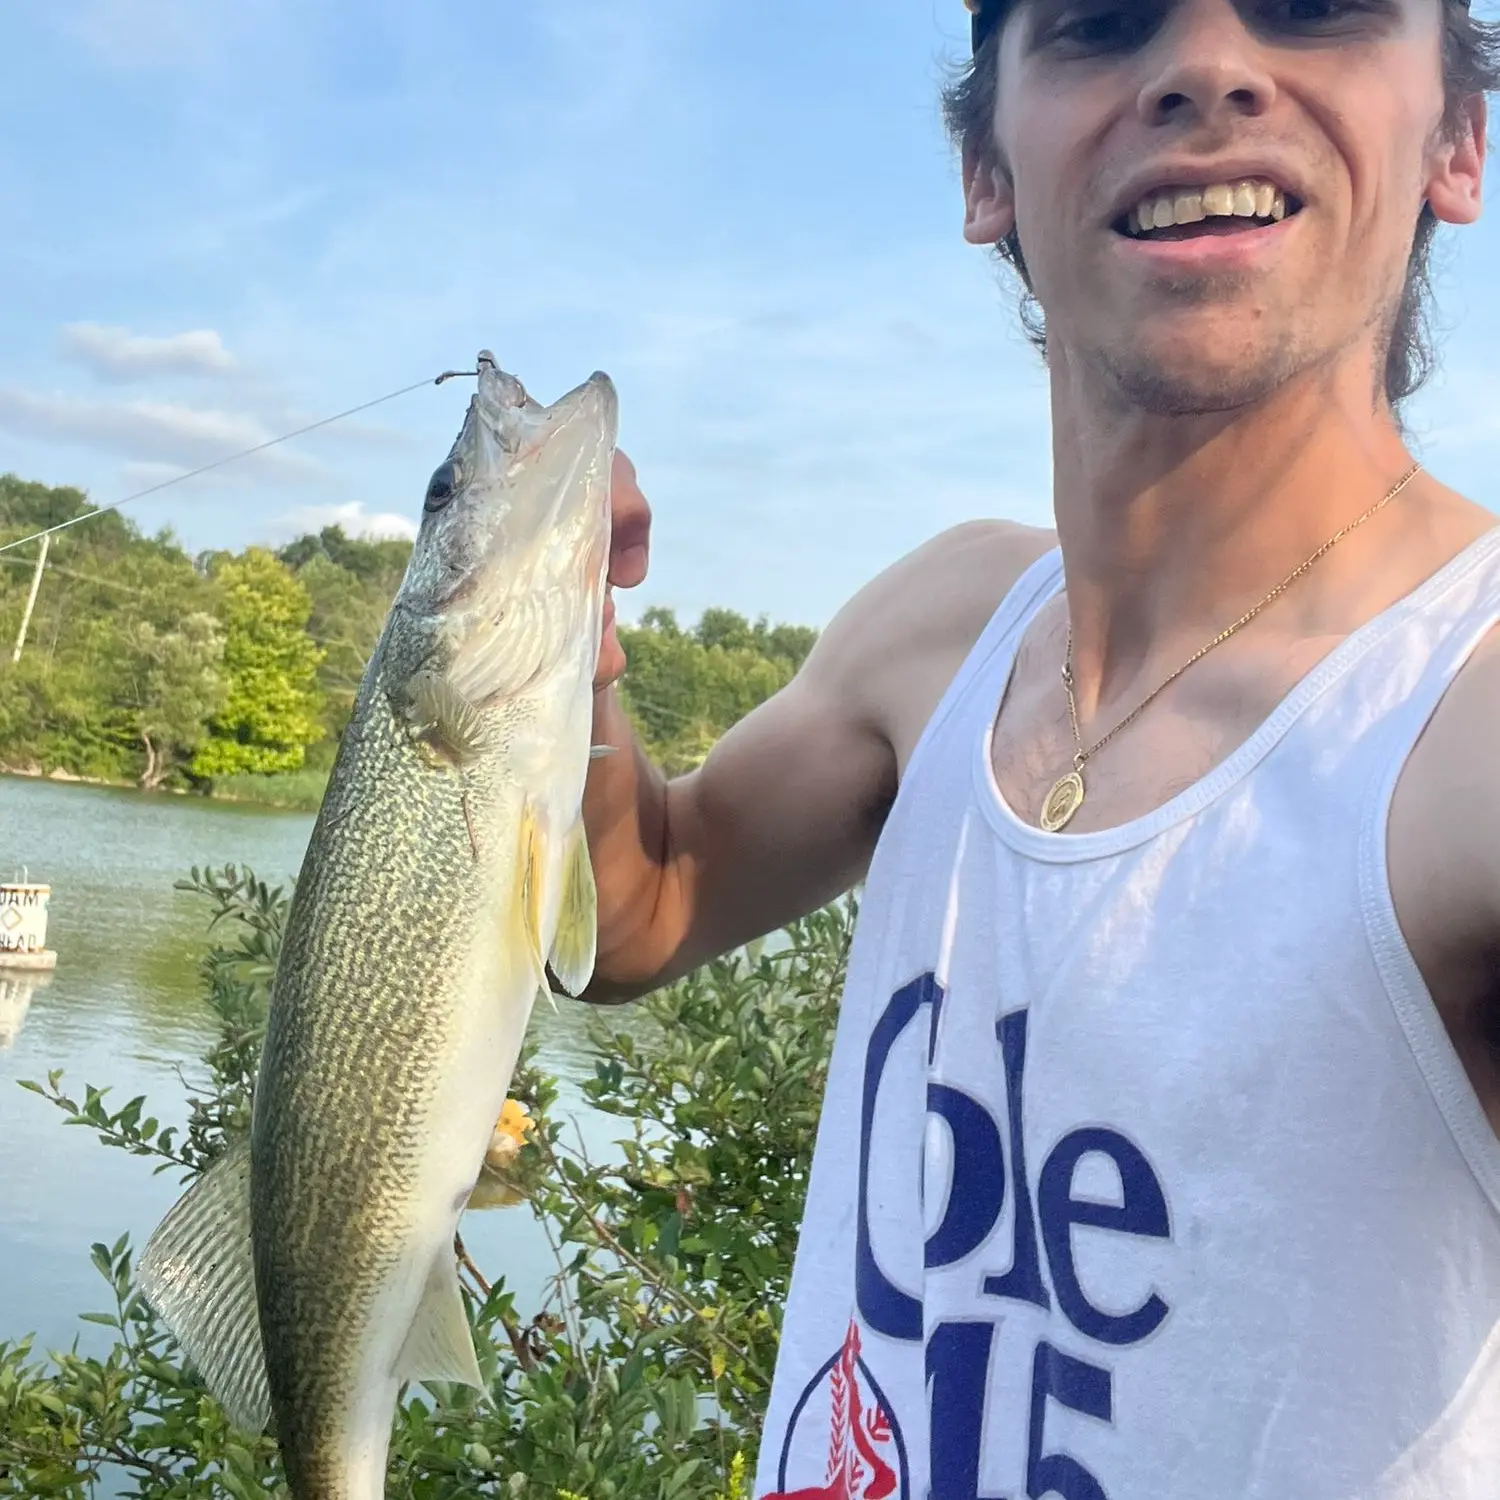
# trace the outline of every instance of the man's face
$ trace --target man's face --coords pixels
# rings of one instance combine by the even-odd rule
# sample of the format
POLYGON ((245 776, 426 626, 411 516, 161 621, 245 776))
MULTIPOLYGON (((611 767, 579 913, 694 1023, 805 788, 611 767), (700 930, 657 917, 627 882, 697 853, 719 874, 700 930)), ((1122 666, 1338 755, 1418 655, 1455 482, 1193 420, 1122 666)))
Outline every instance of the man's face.
POLYGON ((1014 225, 1046 320, 1051 360, 1090 367, 1128 404, 1171 413, 1228 410, 1258 399, 1294 375, 1348 356, 1376 363, 1402 288, 1416 220, 1425 199, 1439 219, 1464 223, 1477 216, 1483 155, 1483 102, 1470 100, 1457 132, 1443 129, 1440 0, 1022 0, 1001 36, 994 162, 966 161, 967 238, 994 244, 1014 225))

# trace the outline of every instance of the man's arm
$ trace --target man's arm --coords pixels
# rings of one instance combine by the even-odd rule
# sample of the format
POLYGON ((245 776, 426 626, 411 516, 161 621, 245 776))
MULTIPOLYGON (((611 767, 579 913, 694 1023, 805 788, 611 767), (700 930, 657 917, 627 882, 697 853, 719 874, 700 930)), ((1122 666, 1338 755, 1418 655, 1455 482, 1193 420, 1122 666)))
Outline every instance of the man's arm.
POLYGON ((1402 932, 1457 1052, 1496 1132, 1500 1134, 1500 754, 1500 632, 1497 628, 1476 650, 1452 683, 1423 730, 1400 775, 1390 811, 1387 852, 1390 887, 1402 932))
POLYGON ((668 783, 636 742, 613 686, 596 698, 595 741, 621 747, 592 766, 583 811, 599 897, 598 961, 587 1000, 623 1000, 667 982, 714 956, 805 914, 857 883, 866 868, 895 789, 894 753, 859 690, 858 599, 823 635, 794 681, 732 728, 696 771, 668 783))
POLYGON ((727 732, 697 771, 668 783, 640 749, 612 686, 596 697, 595 741, 620 747, 592 766, 583 809, 599 897, 599 939, 596 975, 584 999, 617 1002, 647 991, 718 955, 814 910, 863 878, 898 785, 898 756, 893 725, 905 744, 921 728, 999 600, 1025 567, 1051 545, 1051 534, 1000 523, 970 523, 930 542, 867 585, 830 623, 794 681, 727 732))

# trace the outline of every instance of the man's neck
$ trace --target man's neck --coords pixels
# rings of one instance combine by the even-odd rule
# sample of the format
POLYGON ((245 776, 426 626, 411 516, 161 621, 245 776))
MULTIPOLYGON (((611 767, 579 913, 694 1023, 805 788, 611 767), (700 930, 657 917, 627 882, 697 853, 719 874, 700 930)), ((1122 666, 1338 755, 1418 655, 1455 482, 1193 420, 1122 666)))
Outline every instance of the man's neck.
MULTIPOLYGON (((1092 702, 1135 677, 1144 661, 1189 653, 1251 606, 1335 533, 1376 503, 1413 464, 1394 419, 1383 404, 1374 410, 1367 378, 1330 379, 1326 371, 1313 380, 1288 383, 1268 399, 1237 411, 1178 416, 1132 410, 1098 398, 1086 382, 1053 366, 1054 504, 1064 558, 1079 696, 1092 702)), ((1335 565, 1331 554, 1312 588, 1357 587, 1358 570, 1335 565)), ((1342 565, 1363 549, 1350 537, 1342 565)))

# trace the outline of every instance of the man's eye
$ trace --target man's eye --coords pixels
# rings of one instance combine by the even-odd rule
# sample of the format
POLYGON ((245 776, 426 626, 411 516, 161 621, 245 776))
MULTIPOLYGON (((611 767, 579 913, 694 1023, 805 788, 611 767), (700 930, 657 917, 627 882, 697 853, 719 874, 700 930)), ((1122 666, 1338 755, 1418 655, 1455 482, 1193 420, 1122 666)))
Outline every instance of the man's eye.
POLYGON ((1264 22, 1272 29, 1297 32, 1331 31, 1356 24, 1373 7, 1358 0, 1272 0, 1260 9, 1264 22))
POLYGON ((1064 12, 1049 30, 1051 39, 1065 50, 1081 52, 1105 52, 1127 50, 1143 43, 1151 32, 1151 18, 1140 9, 1115 6, 1064 12))

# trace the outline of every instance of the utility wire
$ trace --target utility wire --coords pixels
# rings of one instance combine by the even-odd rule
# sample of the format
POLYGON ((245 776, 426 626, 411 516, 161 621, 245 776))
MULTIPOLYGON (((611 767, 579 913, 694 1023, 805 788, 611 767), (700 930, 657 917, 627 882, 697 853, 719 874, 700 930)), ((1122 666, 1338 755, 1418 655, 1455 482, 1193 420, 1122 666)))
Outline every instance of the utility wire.
MULTIPOLYGON (((50 565, 47 571, 51 575, 102 587, 119 590, 144 597, 148 591, 97 575, 86 574, 55 565, 50 565)), ((5 557, 0 559, 6 564, 24 567, 32 567, 33 563, 26 559, 5 557)))
POLYGON ((234 453, 153 485, 105 505, 84 512, 66 521, 0 545, 0 554, 16 549, 175 485, 343 420, 428 385, 439 385, 448 379, 478 373, 449 370, 432 379, 424 379, 331 416, 234 453))

